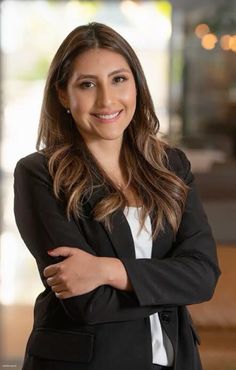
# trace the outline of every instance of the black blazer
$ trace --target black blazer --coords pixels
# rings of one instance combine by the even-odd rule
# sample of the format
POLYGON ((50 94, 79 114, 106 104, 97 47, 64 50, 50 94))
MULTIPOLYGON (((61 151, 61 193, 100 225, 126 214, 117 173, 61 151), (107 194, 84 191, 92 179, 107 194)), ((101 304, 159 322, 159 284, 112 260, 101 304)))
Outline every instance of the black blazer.
POLYGON ((168 149, 169 167, 190 186, 185 211, 175 240, 172 230, 167 222, 164 229, 153 242, 152 259, 135 259, 134 244, 129 226, 122 211, 115 212, 112 220, 113 228, 111 233, 101 224, 92 218, 91 211, 95 203, 103 196, 97 192, 84 206, 86 217, 78 221, 66 219, 64 205, 55 199, 52 190, 52 183, 45 158, 42 153, 34 153, 20 160, 15 168, 15 215, 18 228, 25 243, 36 260, 45 290, 37 297, 34 312, 34 326, 27 345, 23 370, 150 370, 152 361, 151 333, 150 328, 149 315, 159 311, 160 322, 173 344, 175 356, 174 370, 200 370, 201 366, 197 348, 199 341, 185 305, 202 302, 211 299, 219 274, 215 244, 204 212, 196 190, 190 168, 190 164, 183 152, 177 149, 168 149), (78 247, 95 255, 119 258, 123 262, 133 286, 134 292, 121 291, 108 285, 101 286, 86 294, 63 300, 59 300, 47 285, 43 273, 45 267, 55 262, 55 258, 49 256, 46 250, 63 245, 78 247))

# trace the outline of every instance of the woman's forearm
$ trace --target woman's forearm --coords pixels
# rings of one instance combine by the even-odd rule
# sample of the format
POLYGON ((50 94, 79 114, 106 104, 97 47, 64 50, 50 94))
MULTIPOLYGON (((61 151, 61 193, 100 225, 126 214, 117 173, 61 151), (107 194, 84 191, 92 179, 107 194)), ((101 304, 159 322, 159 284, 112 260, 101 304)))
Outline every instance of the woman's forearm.
POLYGON ((101 271, 103 283, 105 285, 109 285, 120 290, 132 291, 133 289, 125 268, 123 264, 118 258, 104 257, 99 257, 100 261, 101 271))

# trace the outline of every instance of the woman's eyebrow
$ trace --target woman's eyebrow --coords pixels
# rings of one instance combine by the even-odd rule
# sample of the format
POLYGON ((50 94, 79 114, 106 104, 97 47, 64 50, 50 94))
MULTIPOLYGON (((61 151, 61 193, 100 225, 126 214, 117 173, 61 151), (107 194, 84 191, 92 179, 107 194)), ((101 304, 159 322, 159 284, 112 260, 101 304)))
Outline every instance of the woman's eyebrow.
MULTIPOLYGON (((79 74, 79 75, 76 79, 76 81, 83 79, 90 78, 97 79, 97 75, 89 74, 79 74)), ((120 68, 122 69, 115 70, 109 73, 108 76, 109 77, 119 73, 125 72, 126 73, 131 73, 131 70, 124 68, 120 68)))
POLYGON ((116 74, 124 72, 128 73, 132 73, 130 72, 132 71, 126 68, 122 68, 117 70, 116 70, 108 74, 109 77, 116 74))

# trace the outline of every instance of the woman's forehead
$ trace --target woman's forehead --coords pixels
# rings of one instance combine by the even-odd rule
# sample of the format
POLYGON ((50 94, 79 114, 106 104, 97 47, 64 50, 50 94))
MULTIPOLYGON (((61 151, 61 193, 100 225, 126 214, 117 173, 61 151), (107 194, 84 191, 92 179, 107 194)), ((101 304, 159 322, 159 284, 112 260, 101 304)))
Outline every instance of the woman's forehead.
POLYGON ((76 57, 73 63, 73 70, 74 72, 90 74, 101 71, 105 70, 107 74, 109 74, 116 70, 122 70, 129 72, 131 72, 129 65, 124 56, 114 51, 102 48, 95 48, 84 51, 76 57))

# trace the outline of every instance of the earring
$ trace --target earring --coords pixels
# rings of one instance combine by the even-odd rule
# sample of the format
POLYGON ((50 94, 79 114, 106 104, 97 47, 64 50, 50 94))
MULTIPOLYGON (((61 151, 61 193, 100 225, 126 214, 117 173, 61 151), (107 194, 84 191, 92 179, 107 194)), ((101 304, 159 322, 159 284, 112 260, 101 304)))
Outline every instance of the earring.
POLYGON ((68 107, 66 110, 67 114, 71 114, 70 109, 68 107))

